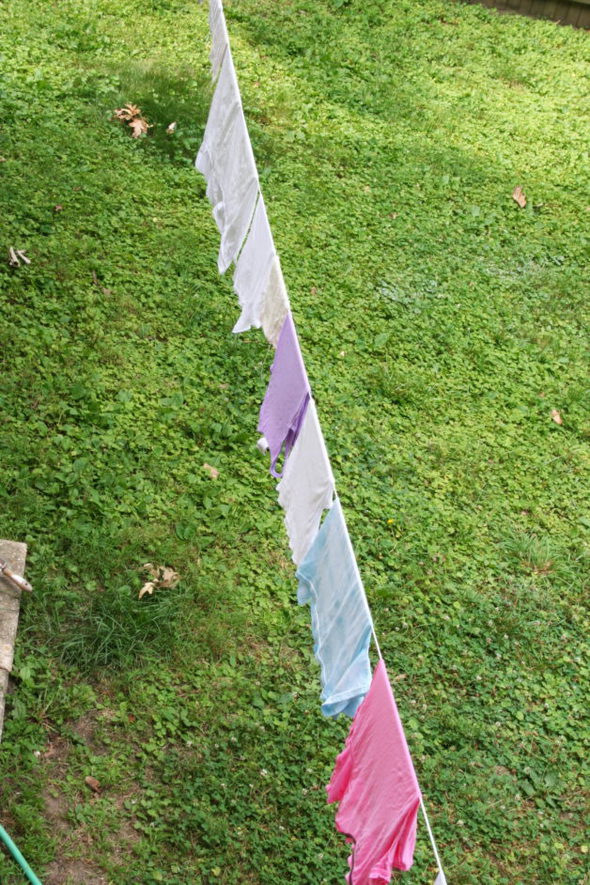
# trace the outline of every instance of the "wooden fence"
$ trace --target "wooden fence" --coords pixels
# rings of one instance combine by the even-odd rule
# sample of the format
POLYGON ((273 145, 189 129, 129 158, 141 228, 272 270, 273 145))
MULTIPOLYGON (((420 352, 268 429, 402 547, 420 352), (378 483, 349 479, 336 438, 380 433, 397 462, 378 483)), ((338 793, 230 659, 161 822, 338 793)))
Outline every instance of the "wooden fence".
POLYGON ((476 3, 503 11, 509 11, 533 17, 550 19, 565 25, 588 29, 590 28, 590 0, 544 0, 466 0, 470 3, 476 3))

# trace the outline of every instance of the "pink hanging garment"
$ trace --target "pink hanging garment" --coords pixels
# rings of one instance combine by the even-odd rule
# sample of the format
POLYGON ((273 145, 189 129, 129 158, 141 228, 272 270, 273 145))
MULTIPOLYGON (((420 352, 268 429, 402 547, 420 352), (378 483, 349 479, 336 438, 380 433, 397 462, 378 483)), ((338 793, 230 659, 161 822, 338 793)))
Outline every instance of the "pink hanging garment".
POLYGON ((284 321, 278 340, 274 359, 271 369, 271 377, 260 412, 258 430, 264 434, 270 450, 271 458, 270 472, 276 477, 281 477, 276 468, 277 461, 283 449, 287 458, 299 434, 310 399, 310 388, 292 316, 289 311, 284 321))
POLYGON ((416 837, 417 814, 421 797, 417 780, 383 660, 375 668, 370 689, 355 716, 343 751, 339 754, 328 788, 328 802, 340 802, 336 817, 336 828, 348 837, 354 846, 349 862, 350 872, 346 879, 349 885, 389 885, 393 869, 408 870, 412 864, 416 837))

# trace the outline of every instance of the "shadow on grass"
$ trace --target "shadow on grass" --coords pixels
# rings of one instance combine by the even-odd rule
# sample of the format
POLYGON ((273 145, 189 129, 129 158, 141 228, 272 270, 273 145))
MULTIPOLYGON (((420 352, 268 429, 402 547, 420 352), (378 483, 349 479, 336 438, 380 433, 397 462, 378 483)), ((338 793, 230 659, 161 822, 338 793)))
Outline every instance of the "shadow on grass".
POLYGON ((149 153, 157 153, 170 162, 192 163, 200 146, 211 98, 211 90, 209 78, 205 76, 197 76, 192 68, 172 68, 150 60, 131 63, 121 69, 112 69, 108 72, 119 86, 112 96, 113 108, 132 103, 140 107, 143 115, 150 125, 148 136, 141 139, 142 148, 149 153), (168 132, 168 126, 176 124, 174 132, 168 132))

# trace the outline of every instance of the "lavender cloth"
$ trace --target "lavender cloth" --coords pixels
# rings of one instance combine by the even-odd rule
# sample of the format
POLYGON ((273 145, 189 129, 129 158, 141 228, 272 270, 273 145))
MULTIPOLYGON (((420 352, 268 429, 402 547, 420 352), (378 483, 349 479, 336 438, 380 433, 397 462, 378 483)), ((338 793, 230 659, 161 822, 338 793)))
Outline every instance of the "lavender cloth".
POLYGON ((269 446, 271 458, 270 472, 277 478, 281 475, 276 470, 276 463, 284 447, 285 458, 287 457, 298 435, 305 416, 311 393, 291 313, 289 312, 284 320, 278 340, 274 359, 271 369, 271 377, 260 412, 258 430, 264 434, 269 446))

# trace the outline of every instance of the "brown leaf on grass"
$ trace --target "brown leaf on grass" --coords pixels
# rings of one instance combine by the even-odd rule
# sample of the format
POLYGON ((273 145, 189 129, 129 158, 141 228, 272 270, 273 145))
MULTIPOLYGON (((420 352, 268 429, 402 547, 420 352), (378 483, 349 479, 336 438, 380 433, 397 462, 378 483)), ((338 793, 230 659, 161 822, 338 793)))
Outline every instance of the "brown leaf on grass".
POLYGON ((122 121, 127 122, 132 131, 131 134, 133 138, 138 138, 146 134, 151 125, 142 116, 141 108, 133 104, 129 103, 123 107, 115 109, 113 113, 113 117, 122 121))
POLYGON ((146 120, 141 117, 137 117, 129 121, 129 125, 132 131, 131 133, 133 138, 138 138, 147 133, 149 126, 146 120))
POLYGON ((563 425, 563 420, 560 413, 558 409, 553 409, 551 413, 551 417, 554 422, 559 425, 563 425))
POLYGON ((160 567, 160 575, 158 580, 159 586, 173 588, 180 582, 180 576, 171 567, 160 567))
POLYGON ((151 581, 144 584, 140 590, 138 594, 139 599, 143 598, 143 596, 147 594, 152 595, 157 585, 155 581, 151 581))
POLYGON ((101 786, 99 781, 95 777, 91 776, 85 776, 85 784, 91 789, 94 794, 99 794, 101 790, 101 786))
POLYGON ((152 595, 155 589, 162 588, 173 588, 178 584, 181 579, 179 574, 173 569, 169 567, 147 563, 143 565, 142 570, 146 572, 150 580, 143 585, 139 592, 138 597, 140 599, 145 595, 152 595))
POLYGON ((129 121, 136 117, 141 116, 141 109, 133 104, 128 103, 128 104, 121 108, 115 109, 113 113, 115 118, 120 119, 125 121, 129 121))
POLYGON ((212 479, 217 479, 219 475, 219 470, 213 466, 207 463, 203 463, 203 469, 207 470, 210 475, 212 479))
POLYGON ((512 194, 512 198, 516 201, 520 208, 525 208, 527 203, 526 195, 524 193, 521 186, 516 186, 512 194))

